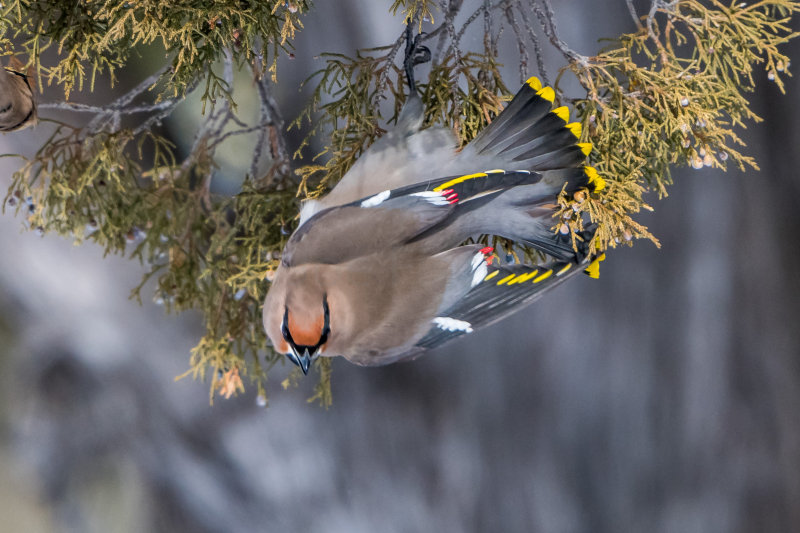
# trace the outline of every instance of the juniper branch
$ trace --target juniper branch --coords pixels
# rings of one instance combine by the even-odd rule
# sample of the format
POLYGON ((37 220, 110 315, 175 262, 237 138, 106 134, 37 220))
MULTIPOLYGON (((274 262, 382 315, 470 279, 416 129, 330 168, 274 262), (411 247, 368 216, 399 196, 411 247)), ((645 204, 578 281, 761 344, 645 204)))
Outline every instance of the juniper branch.
MULTIPOLYGON (((405 97, 401 70, 394 64, 404 36, 383 47, 349 55, 326 54, 311 106, 300 118, 311 122, 311 133, 325 139, 321 156, 298 169, 302 179, 294 188, 280 110, 273 94, 275 55, 284 50, 301 20, 282 2, 248 3, 253 9, 243 11, 239 0, 219 0, 220 10, 208 18, 198 17, 199 8, 170 9, 165 29, 151 27, 152 18, 137 18, 137 25, 125 25, 119 15, 141 17, 145 11, 123 10, 116 4, 100 14, 108 24, 102 35, 87 30, 82 42, 71 26, 62 23, 47 34, 52 42, 64 42, 64 54, 43 65, 38 52, 24 37, 53 17, 48 3, 33 6, 10 0, 18 9, 3 9, 1 16, 31 15, 23 20, 1 19, 0 24, 20 27, 19 39, 31 65, 54 83, 77 89, 96 73, 110 73, 125 62, 130 46, 118 51, 119 43, 163 41, 170 58, 165 66, 107 105, 48 102, 39 108, 94 115, 88 128, 44 120, 53 133, 34 155, 27 154, 7 196, 30 226, 95 241, 108 253, 125 253, 144 261, 157 287, 156 294, 168 310, 202 309, 208 331, 192 352, 192 373, 200 377, 211 369, 212 390, 238 390, 238 376, 250 376, 263 394, 267 372, 280 356, 264 349, 264 334, 259 325, 259 306, 265 292, 264 277, 273 273, 297 211, 297 196, 323 194, 382 132, 382 124, 395 118, 405 97), (203 83, 202 101, 211 104, 184 160, 176 161, 170 141, 153 130, 203 83), (255 133, 257 146, 241 173, 249 171, 239 193, 232 198, 211 195, 208 181, 218 169, 217 151, 232 138, 255 133), (259 111, 256 120, 240 116, 232 99, 234 69, 248 68, 254 77, 259 111), (389 96, 395 99, 394 113, 382 117, 380 102, 389 96), (255 176, 268 148, 272 161, 265 177, 255 176), (93 72, 84 71, 79 54, 88 54, 93 72), (222 60, 222 76, 214 71, 222 60)), ((550 0, 485 0, 457 27, 462 0, 396 0, 394 4, 421 25, 423 14, 438 4, 444 19, 423 39, 436 44, 428 82, 419 86, 427 108, 425 123, 451 126, 464 144, 500 112, 510 94, 500 75, 496 56, 498 45, 514 39, 520 54, 520 76, 528 75, 528 43, 533 43, 539 76, 548 81, 541 50, 552 45, 567 61, 554 81, 560 100, 573 103, 575 119, 583 125, 581 140, 594 143, 593 163, 609 185, 600 195, 584 195, 582 201, 560 198, 558 222, 575 233, 590 219, 600 224, 592 247, 599 250, 653 235, 633 218, 637 211, 649 208, 642 198, 648 189, 666 195, 670 165, 716 166, 756 164, 743 150, 734 127, 757 119, 741 91, 753 89, 756 69, 765 69, 781 90, 789 64, 780 47, 794 35, 787 18, 800 10, 800 1, 764 0, 744 6, 692 0, 652 1, 647 16, 637 18, 631 0, 625 0, 639 31, 621 36, 588 60, 561 41, 550 0), (482 17, 484 39, 481 51, 463 49, 462 36, 482 17), (572 73, 586 92, 570 99, 560 88, 562 77, 572 73)), ((324 370, 316 398, 329 403, 328 369, 324 370)), ((162 0, 141 0, 140 7, 165 5, 162 0)), ((299 13, 307 9, 306 2, 291 2, 299 13)), ((507 246, 510 253, 527 252, 507 246)))

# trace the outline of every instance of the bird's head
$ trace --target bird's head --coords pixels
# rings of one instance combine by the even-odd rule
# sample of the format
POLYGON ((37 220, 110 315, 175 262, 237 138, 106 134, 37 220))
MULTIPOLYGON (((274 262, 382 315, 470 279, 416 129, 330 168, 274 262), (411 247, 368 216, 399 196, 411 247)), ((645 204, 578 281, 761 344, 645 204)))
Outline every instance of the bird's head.
POLYGON ((284 354, 306 374, 314 360, 324 351, 330 332, 330 310, 327 296, 320 282, 304 277, 293 279, 291 284, 280 283, 277 277, 267 297, 264 308, 264 325, 267 333, 276 349, 284 354))
POLYGON ((0 131, 5 132, 17 131, 33 125, 37 122, 35 99, 32 87, 27 75, 15 69, 0 67, 0 131))

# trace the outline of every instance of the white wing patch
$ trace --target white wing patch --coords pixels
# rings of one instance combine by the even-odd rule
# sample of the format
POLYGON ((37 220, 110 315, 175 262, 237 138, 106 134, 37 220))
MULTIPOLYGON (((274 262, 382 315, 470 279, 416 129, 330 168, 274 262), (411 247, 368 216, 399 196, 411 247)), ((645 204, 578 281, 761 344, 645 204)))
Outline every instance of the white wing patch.
POLYGON ((434 205, 441 206, 446 206, 450 203, 441 192, 437 191, 424 191, 422 192, 414 193, 409 196, 421 197, 428 202, 434 205))
POLYGON ((434 324, 441 329, 448 331, 462 331, 470 334, 473 330, 469 322, 449 317, 436 317, 432 320, 434 324))
POLYGON ((303 223, 312 218, 315 214, 321 210, 321 203, 316 200, 306 200, 302 205, 300 212, 300 222, 299 220, 298 228, 303 225, 303 223))
POLYGON ((385 190, 371 197, 366 199, 361 202, 361 208, 367 208, 374 207, 379 205, 390 197, 391 191, 389 190, 385 190))
POLYGON ((488 273, 488 267, 483 252, 478 252, 473 258, 471 264, 473 272, 473 279, 472 277, 471 287, 474 287, 482 281, 488 273))

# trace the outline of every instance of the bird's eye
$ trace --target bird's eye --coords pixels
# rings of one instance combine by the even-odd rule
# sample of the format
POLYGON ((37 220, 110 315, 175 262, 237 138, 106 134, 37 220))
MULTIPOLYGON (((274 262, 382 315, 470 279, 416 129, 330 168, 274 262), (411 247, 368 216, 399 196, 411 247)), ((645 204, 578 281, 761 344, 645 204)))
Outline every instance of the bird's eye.
POLYGON ((323 303, 324 321, 323 328, 319 342, 319 345, 326 344, 328 336, 330 332, 330 312, 327 300, 327 296, 323 296, 323 303))
POLYGON ((286 306, 284 316, 281 327, 281 332, 284 339, 291 344, 293 343, 292 337, 288 327, 288 308, 286 306))

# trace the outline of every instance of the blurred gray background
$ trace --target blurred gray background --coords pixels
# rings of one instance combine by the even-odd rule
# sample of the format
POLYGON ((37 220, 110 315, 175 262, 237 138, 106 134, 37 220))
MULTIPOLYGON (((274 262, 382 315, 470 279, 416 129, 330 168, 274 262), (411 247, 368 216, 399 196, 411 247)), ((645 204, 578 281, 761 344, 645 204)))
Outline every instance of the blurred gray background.
MULTIPOLYGON (((650 198, 657 211, 639 217, 662 242, 661 250, 646 242, 609 252, 599 280, 575 279, 515 316, 411 363, 370 369, 335 361, 333 381, 334 405, 327 411, 306 403, 313 380, 284 392, 279 385, 289 367, 278 368, 271 379, 269 408, 257 408, 253 394, 208 406, 208 383, 172 379, 188 367, 189 351, 201 334, 198 315, 166 316, 154 305, 137 306, 126 298, 143 271, 138 265, 59 238, 20 231, 21 219, 0 216, 0 380, 0 514, 5 532, 223 532, 258 531, 336 532, 477 531, 586 532, 800 532, 800 275, 798 148, 798 83, 789 79, 785 96, 762 74, 752 101, 765 121, 743 132, 761 172, 675 171, 676 184, 665 201, 650 198)), ((278 98, 288 118, 305 102, 294 88, 321 63, 312 57, 323 51, 347 52, 387 43, 403 29, 387 12, 386 3, 319 2, 296 41, 295 62, 281 64, 278 98)), ((597 39, 634 29, 623 1, 576 1, 556 5, 563 39, 587 55, 598 49, 597 39)), ((0 137, 3 154, 41 140, 46 128, 0 137)), ((517 76, 515 54, 505 59, 510 87, 517 76)), ((5 185, 15 162, 1 159, 5 185)), ((464 45, 481 47, 478 35, 464 45)), ((561 61, 551 56, 551 74, 561 61)))

